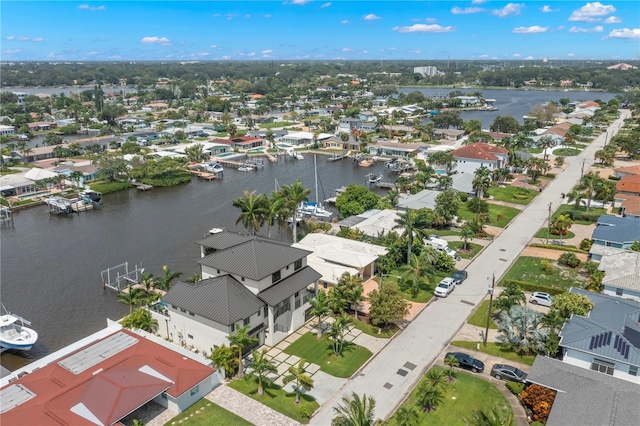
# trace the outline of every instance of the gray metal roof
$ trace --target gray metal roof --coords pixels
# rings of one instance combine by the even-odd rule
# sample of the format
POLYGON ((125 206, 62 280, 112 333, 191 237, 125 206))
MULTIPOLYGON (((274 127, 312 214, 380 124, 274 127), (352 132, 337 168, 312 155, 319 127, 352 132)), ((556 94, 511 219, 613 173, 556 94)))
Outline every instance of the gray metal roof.
POLYGON ((592 239, 606 241, 621 243, 631 243, 634 241, 640 240, 640 219, 631 217, 621 217, 609 215, 601 215, 598 219, 597 226, 593 232, 592 239))
POLYGON ((258 281, 309 255, 309 251, 291 247, 289 245, 266 239, 250 237, 251 239, 224 249, 220 249, 213 253, 198 260, 200 264, 229 273, 258 281))
POLYGON ((196 242, 197 244, 202 245, 206 247, 215 249, 220 250, 228 248, 242 243, 251 240, 253 236, 237 233, 227 231, 223 231, 218 233, 210 235, 196 242))
POLYGON ((635 383, 594 371, 565 363, 560 360, 538 356, 535 361, 527 377, 528 382, 538 384, 558 391, 547 422, 547 426, 557 425, 562 426, 572 425, 597 426, 607 425, 614 426, 625 426, 637 424, 640 417, 640 387, 635 383))
POLYGON ((231 325, 256 313, 265 304, 235 278, 227 274, 193 283, 177 282, 162 299, 167 303, 174 305, 223 325, 231 325))
POLYGON ((272 306, 276 305, 286 298, 307 287, 307 286, 321 278, 321 274, 314 270, 313 268, 306 266, 295 273, 283 279, 274 285, 263 291, 258 293, 258 297, 267 303, 272 306))

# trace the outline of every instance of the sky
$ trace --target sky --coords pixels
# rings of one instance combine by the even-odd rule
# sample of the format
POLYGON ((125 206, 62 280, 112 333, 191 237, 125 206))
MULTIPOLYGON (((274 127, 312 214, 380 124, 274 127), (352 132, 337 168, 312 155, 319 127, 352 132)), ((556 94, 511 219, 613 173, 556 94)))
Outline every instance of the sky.
POLYGON ((451 1, 388 1, 298 0, 276 1, 115 1, 106 0, 87 2, 1 0, 0 5, 0 61, 141 61, 145 60, 180 61, 207 60, 484 60, 609 60, 640 59, 640 2, 636 0, 594 2, 574 1, 542 1, 504 2, 485 0, 451 1))

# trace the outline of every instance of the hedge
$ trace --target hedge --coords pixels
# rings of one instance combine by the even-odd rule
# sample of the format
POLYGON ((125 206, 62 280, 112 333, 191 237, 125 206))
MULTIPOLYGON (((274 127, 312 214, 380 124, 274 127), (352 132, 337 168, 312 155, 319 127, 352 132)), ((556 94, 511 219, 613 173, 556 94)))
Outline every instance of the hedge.
POLYGON ((619 177, 614 175, 609 175, 608 178, 609 180, 618 181, 622 178, 619 177))
POLYGON ((506 381, 505 386, 513 395, 519 396, 520 394, 524 389, 524 383, 506 381))
POLYGON ((551 295, 555 295, 560 294, 566 292, 566 290, 562 289, 539 285, 523 281, 508 279, 503 279, 499 284, 499 286, 506 287, 511 284, 517 285, 524 291, 534 292, 537 291, 545 292, 551 295))
POLYGON ((531 247, 546 248, 548 249, 559 250, 568 252, 581 253, 585 254, 589 252, 576 247, 571 245, 549 244, 539 243, 533 243, 528 245, 531 247))

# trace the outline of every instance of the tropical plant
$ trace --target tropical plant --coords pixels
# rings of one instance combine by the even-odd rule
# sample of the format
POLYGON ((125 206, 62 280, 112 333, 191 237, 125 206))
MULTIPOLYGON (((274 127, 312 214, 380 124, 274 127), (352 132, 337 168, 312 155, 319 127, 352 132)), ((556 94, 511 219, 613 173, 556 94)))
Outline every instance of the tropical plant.
POLYGON ((328 333, 329 337, 332 342, 333 353, 337 356, 341 355, 345 342, 345 337, 349 330, 352 325, 352 320, 348 315, 344 314, 335 319, 335 320, 331 325, 328 333))
POLYGON ((413 406, 403 405, 398 408, 393 416, 393 419, 398 426, 415 426, 418 424, 420 417, 419 412, 413 406))
POLYGON ((151 313, 146 309, 142 308, 138 308, 123 319, 121 323, 124 328, 133 329, 140 329, 151 333, 157 330, 158 324, 157 320, 153 319, 151 313))
POLYGON ((253 234, 257 233, 264 222, 267 215, 267 211, 264 204, 264 198, 261 196, 256 196, 254 191, 250 192, 246 190, 244 192, 244 196, 233 200, 232 204, 241 210, 241 213, 238 217, 235 222, 237 224, 241 222, 243 226, 253 234))
POLYGON ((409 311, 409 303, 404 299, 403 294, 398 286, 395 282, 385 282, 380 290, 375 289, 370 292, 368 296, 370 305, 369 312, 369 316, 371 324, 378 327, 382 327, 405 318, 409 311))
POLYGON ((434 279, 433 271, 429 267, 423 256, 419 256, 410 252, 410 261, 408 265, 404 265, 401 269, 402 274, 401 283, 410 285, 412 297, 416 297, 420 289, 420 286, 424 280, 428 283, 432 283, 434 279))
POLYGON ((182 274, 181 272, 177 272, 171 271, 167 264, 162 267, 163 271, 163 275, 155 279, 154 281, 156 288, 166 291, 170 290, 172 286, 172 281, 181 276, 182 274))
POLYGON ((425 210, 416 210, 408 208, 405 213, 399 213, 395 221, 394 229, 402 228, 403 230, 402 236, 407 238, 408 241, 407 246, 407 264, 410 264, 411 260, 412 247, 414 235, 418 230, 423 229, 429 226, 430 222, 429 218, 425 210))
POLYGON ((211 357, 210 357, 214 365, 218 368, 222 368, 226 377, 232 377, 238 371, 238 361, 239 359, 238 354, 241 350, 239 348, 234 346, 230 347, 223 344, 212 349, 211 357))
POLYGON ((460 365, 459 362, 454 356, 450 355, 450 356, 446 357, 444 361, 445 365, 449 366, 448 372, 448 376, 450 382, 453 378, 453 369, 454 367, 458 367, 460 365))
POLYGON ((466 204, 468 210, 476 214, 476 220, 479 220, 481 214, 487 214, 489 211, 489 204, 485 200, 475 197, 477 198, 472 198, 467 201, 466 204))
POLYGON ((377 422, 374 420, 375 400, 363 393, 362 397, 354 392, 349 396, 343 396, 340 403, 333 409, 337 416, 332 419, 332 426, 374 426, 377 422))
POLYGON ((573 221, 568 214, 557 215, 552 221, 551 224, 551 233, 559 235, 560 240, 560 244, 562 244, 562 236, 566 234, 569 229, 570 229, 574 222, 573 221))
POLYGON ((476 231, 474 230, 472 226, 467 223, 465 223, 461 229, 459 236, 463 241, 464 242, 463 249, 465 250, 469 250, 468 240, 473 239, 476 235, 476 231))
POLYGON ((266 350, 259 352, 254 350, 252 353, 252 358, 249 363, 249 370, 248 375, 257 379, 258 384, 258 388, 257 392, 258 396, 262 396, 264 393, 263 382, 269 373, 273 374, 277 373, 277 369, 275 365, 266 355, 266 350))
POLYGON ((464 418, 463 420, 466 426, 517 426, 512 412, 506 413, 502 410, 495 408, 482 408, 484 409, 474 410, 471 418, 464 418))
POLYGON ((308 201, 308 195, 310 194, 310 190, 303 187, 302 183, 298 179, 294 184, 283 186, 280 191, 285 200, 284 206, 291 217, 293 222, 293 242, 297 243, 297 226, 296 215, 299 204, 305 201, 308 201))
POLYGON ((555 399, 556 392, 543 386, 535 384, 531 384, 525 388, 525 390, 521 392, 520 396, 523 404, 531 410, 533 420, 538 421, 544 424, 547 420, 555 399))
POLYGON ((446 383, 444 378, 448 375, 444 371, 440 369, 436 369, 432 368, 427 373, 425 376, 425 380, 428 385, 432 387, 443 387, 446 383))
POLYGON ((482 198, 491 185, 491 172, 486 166, 481 166, 474 171, 474 177, 472 181, 472 187, 475 193, 476 197, 482 198))
POLYGON ((321 288, 317 292, 315 297, 309 300, 311 307, 310 315, 318 318, 317 329, 317 338, 320 339, 322 338, 322 318, 330 312, 329 301, 327 295, 321 288))
POLYGON ((238 351, 238 378, 243 378, 244 376, 242 360, 242 353, 243 349, 251 345, 256 343, 258 339, 249 335, 248 333, 250 324, 244 326, 239 328, 234 333, 227 336, 228 341, 229 340, 232 347, 236 347, 238 351))
POLYGON ((592 172, 590 172, 582 176, 579 183, 578 188, 584 192, 586 196, 587 200, 586 207, 586 211, 589 211, 592 199, 596 195, 596 190, 602 179, 599 176, 592 172))
POLYGON ((578 267, 581 263, 581 262, 574 253, 573 253, 567 252, 569 253, 564 253, 559 256, 558 261, 559 264, 573 268, 574 268, 578 267))
POLYGON ((497 310, 508 312, 514 306, 518 305, 522 305, 526 303, 526 296, 518 284, 509 283, 499 296, 494 302, 494 305, 497 310))
POLYGON ((286 229, 287 220, 287 214, 285 205, 285 201, 280 192, 273 192, 271 199, 266 195, 261 195, 262 199, 261 202, 264 209, 264 221, 268 226, 268 238, 271 238, 271 228, 277 224, 279 229, 286 229))
POLYGON ((129 285, 127 291, 123 291, 118 294, 118 300, 128 305, 129 307, 129 316, 133 313, 134 306, 139 306, 144 302, 145 298, 145 293, 143 289, 139 287, 133 287, 129 285))
POLYGON ((444 401, 444 396, 442 391, 437 387, 433 387, 427 382, 423 382, 418 389, 418 395, 417 404, 426 412, 434 410, 438 405, 444 401))
POLYGON ((572 315, 576 315, 585 316, 593 309, 594 305, 592 301, 587 296, 575 293, 566 292, 554 296, 551 306, 550 311, 556 313, 562 318, 567 319, 572 315))
POLYGON ((504 343, 520 354, 536 353, 544 349, 544 343, 550 332, 545 328, 541 327, 542 314, 525 306, 516 305, 512 306, 510 310, 501 312, 498 327, 500 338, 504 343))
POLYGON ((314 385, 314 380, 306 374, 304 366, 306 362, 304 359, 300 359, 297 365, 288 367, 287 374, 282 378, 284 386, 285 385, 292 382, 294 383, 294 390, 296 395, 295 399, 295 403, 298 404, 300 400, 300 394, 302 389, 307 391, 313 389, 314 385))

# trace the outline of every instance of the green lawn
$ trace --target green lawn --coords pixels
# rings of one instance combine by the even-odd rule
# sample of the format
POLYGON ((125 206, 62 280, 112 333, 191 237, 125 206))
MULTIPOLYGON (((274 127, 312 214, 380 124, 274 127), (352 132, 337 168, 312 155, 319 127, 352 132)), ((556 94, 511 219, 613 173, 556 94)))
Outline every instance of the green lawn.
MULTIPOLYGON (((543 227, 535 234, 535 238, 539 238, 546 239, 547 237, 547 227, 543 227)), ((563 240, 569 239, 575 237, 575 234, 569 230, 567 230, 565 235, 562 236, 563 240)), ((549 232, 548 236, 550 240, 559 240, 560 236, 549 232)))
MULTIPOLYGON (((299 404, 295 404, 295 392, 287 392, 275 384, 271 384, 265 385, 264 391, 264 395, 260 396, 257 395, 257 381, 254 377, 243 380, 234 380, 228 384, 230 387, 291 418, 301 423, 308 423, 309 419, 301 414, 301 410, 305 410, 310 415, 319 408, 319 404, 311 396, 301 393, 299 404)), ((216 423, 222 425, 223 423, 216 423)))
POLYGON ((274 122, 272 123, 262 123, 257 126, 261 129, 265 129, 276 128, 284 127, 296 124, 295 122, 274 122))
POLYGON ((544 149, 542 148, 534 148, 532 147, 527 149, 529 153, 534 154, 540 154, 542 153, 544 149))
POLYGON ((518 204, 526 205, 540 192, 530 189, 526 189, 521 187, 509 186, 504 187, 492 187, 488 190, 488 194, 492 196, 496 200, 518 204))
POLYGON ((577 269, 575 270, 568 268, 560 268, 552 265, 552 273, 545 273, 541 264, 541 258, 525 256, 520 256, 505 275, 503 280, 514 280, 526 282, 543 287, 548 287, 567 290, 573 286, 581 287, 583 282, 578 279, 579 274, 577 269))
MULTIPOLYGON (((590 207, 588 213, 585 206, 579 206, 575 211, 575 216, 574 221, 576 224, 587 225, 593 224, 597 222, 599 216, 607 213, 607 210, 603 208, 590 207)), ((552 219, 553 219, 562 214, 566 214, 573 218, 574 209, 574 205, 565 204, 561 204, 552 215, 552 219)))
MULTIPOLYGON (((487 321, 487 316, 489 305, 489 300, 484 300, 476 310, 472 316, 467 320, 467 323, 476 326, 482 327, 486 327, 487 321)), ((492 317, 490 320, 489 327, 491 329, 497 329, 497 326, 492 317)), ((491 312, 493 317, 495 313, 495 306, 492 306, 491 312)))
POLYGON ((464 241, 451 241, 447 244, 453 249, 456 250, 461 257, 467 259, 471 259, 475 257, 484 246, 477 244, 469 242, 467 243, 470 250, 463 250, 464 245, 464 241))
POLYGON ((204 398, 166 423, 165 426, 168 426, 180 423, 184 423, 190 426, 214 426, 221 425, 248 426, 253 425, 242 418, 212 402, 204 398))
POLYGON ((381 329, 378 327, 372 325, 361 320, 354 320, 353 325, 354 323, 355 328, 371 336, 379 338, 389 338, 393 336, 398 331, 398 327, 393 324, 389 326, 385 327, 381 329))
MULTIPOLYGON (((489 216, 491 220, 490 225, 503 228, 519 213, 519 210, 511 207, 493 204, 489 204, 489 216)), ((464 220, 471 221, 475 219, 477 215, 467 209, 466 204, 462 203, 458 211, 458 216, 464 220)))
MULTIPOLYGON (((529 355, 521 356, 503 347, 500 343, 494 342, 487 342, 486 348, 480 341, 480 348, 479 352, 485 353, 503 358, 507 360, 518 362, 528 365, 533 365, 536 355, 529 355)), ((478 342, 462 341, 452 341, 451 345, 471 350, 477 350, 477 346, 478 342)))
MULTIPOLYGON (((457 371, 455 381, 451 383, 446 383, 442 402, 434 411, 427 413, 418 408, 419 416, 418 425, 432 425, 465 426, 464 418, 471 418, 475 410, 498 407, 511 415, 512 411, 510 404, 495 385, 479 376, 468 373, 457 371)), ((418 396, 419 384, 410 394, 402 405, 415 406, 418 396)), ((394 426, 398 423, 392 418, 388 424, 394 426)), ((442 367, 433 367, 438 370, 442 367)))
POLYGON ((406 300, 418 303, 427 303, 433 296, 433 292, 438 282, 443 278, 447 276, 447 274, 440 273, 436 273, 433 284, 427 284, 426 282, 422 282, 419 288, 418 294, 414 298, 411 293, 411 287, 408 285, 403 285, 401 281, 403 281, 395 277, 403 275, 400 270, 396 269, 391 271, 390 275, 396 275, 394 276, 387 276, 383 277, 383 282, 395 282, 403 292, 406 300))
POLYGON ((454 236, 459 234, 459 231, 457 231, 449 229, 440 229, 428 228, 424 230, 424 234, 428 235, 432 234, 440 236, 454 236))
POLYGON ((353 343, 345 343, 344 348, 340 356, 336 356, 333 351, 332 343, 329 339, 328 335, 325 334, 322 339, 318 340, 315 333, 307 333, 295 341, 284 350, 285 353, 297 356, 304 359, 308 362, 316 364, 320 366, 321 370, 336 377, 348 378, 356 372, 372 355, 370 351, 353 343))
POLYGON ((558 148, 553 151, 553 155, 558 156, 565 156, 565 157, 578 155, 581 151, 580 149, 572 148, 558 148))

